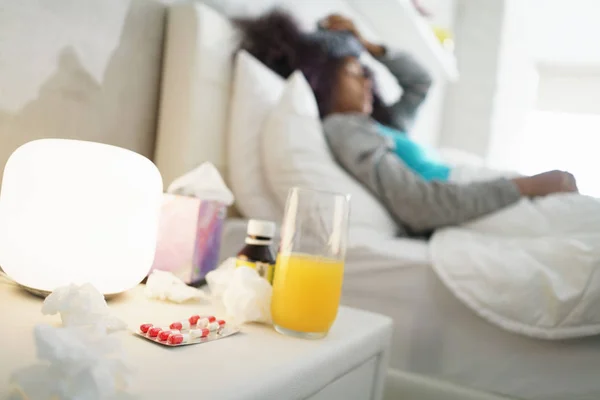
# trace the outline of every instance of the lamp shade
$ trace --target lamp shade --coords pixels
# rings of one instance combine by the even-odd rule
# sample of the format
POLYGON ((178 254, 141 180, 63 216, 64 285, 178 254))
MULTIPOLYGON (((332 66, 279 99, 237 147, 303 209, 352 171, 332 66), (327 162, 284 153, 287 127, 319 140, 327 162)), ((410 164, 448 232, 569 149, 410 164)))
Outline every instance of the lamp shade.
POLYGON ((18 148, 10 157, 5 167, 0 194, 0 265, 9 276, 21 285, 37 291, 50 292, 62 285, 90 283, 105 295, 120 293, 138 284, 150 270, 155 255, 159 216, 162 198, 162 178, 156 166, 147 158, 123 148, 92 142, 58 139, 43 139, 30 142, 18 148))

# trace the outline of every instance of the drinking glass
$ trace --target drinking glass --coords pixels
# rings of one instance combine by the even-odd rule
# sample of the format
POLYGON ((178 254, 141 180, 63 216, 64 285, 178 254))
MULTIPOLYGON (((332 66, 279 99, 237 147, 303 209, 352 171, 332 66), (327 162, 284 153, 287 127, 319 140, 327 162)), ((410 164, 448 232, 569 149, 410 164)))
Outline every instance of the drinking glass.
POLYGON ((271 310, 275 329, 280 333, 303 338, 316 339, 325 337, 336 318, 340 301, 342 287, 349 215, 349 195, 297 188, 292 188, 288 195, 282 227, 280 247, 274 274, 271 310))

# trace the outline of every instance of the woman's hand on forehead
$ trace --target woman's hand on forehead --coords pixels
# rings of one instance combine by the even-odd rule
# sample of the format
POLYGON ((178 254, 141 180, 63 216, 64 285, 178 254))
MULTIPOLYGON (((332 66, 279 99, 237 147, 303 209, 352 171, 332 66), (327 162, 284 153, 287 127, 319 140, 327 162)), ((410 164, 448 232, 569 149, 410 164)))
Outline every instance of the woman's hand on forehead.
POLYGON ((345 17, 338 14, 332 14, 327 17, 321 21, 321 26, 329 30, 336 31, 348 31, 355 35, 358 40, 363 41, 362 36, 351 19, 345 17))

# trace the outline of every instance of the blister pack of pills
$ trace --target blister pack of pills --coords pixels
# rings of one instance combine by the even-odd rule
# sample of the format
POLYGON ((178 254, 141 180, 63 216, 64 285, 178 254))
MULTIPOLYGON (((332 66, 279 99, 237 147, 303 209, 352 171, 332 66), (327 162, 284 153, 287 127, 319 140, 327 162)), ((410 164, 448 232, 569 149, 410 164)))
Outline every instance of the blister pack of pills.
POLYGON ((171 323, 169 326, 155 325, 150 323, 142 324, 135 334, 153 342, 168 346, 178 346, 204 343, 230 336, 241 331, 238 327, 226 323, 226 321, 218 319, 213 316, 206 316, 194 315, 187 319, 171 323))

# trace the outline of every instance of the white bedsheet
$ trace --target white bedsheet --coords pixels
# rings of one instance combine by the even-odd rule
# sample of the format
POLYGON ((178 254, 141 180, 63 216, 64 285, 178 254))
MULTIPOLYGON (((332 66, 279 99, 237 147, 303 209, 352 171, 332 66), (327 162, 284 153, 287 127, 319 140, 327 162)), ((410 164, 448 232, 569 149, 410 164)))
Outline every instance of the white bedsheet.
MULTIPOLYGON (((478 314, 504 329, 533 337, 548 339, 561 339, 597 335, 600 331, 600 199, 576 194, 557 194, 533 200, 524 199, 514 205, 466 224, 436 231, 430 242, 431 263, 440 278, 455 295, 478 314)), ((461 183, 503 177, 515 177, 516 173, 491 169, 481 165, 462 164, 454 166, 450 180, 461 183)))
MULTIPOLYGON (((384 314, 394 318, 395 324, 390 367, 440 379, 464 386, 521 399, 567 400, 600 399, 600 337, 555 341, 533 339, 505 331, 481 318, 463 304, 445 287, 427 262, 403 262, 392 256, 379 254, 365 248, 349 250, 342 304, 384 314)), ((404 239, 396 239, 398 248, 406 245, 404 239)))
POLYGON ((551 195, 534 201, 524 200, 498 212, 461 226, 438 230, 432 237, 430 248, 433 268, 451 291, 478 314, 505 329, 525 335, 547 339, 560 339, 600 334, 600 199, 575 194, 551 195))

